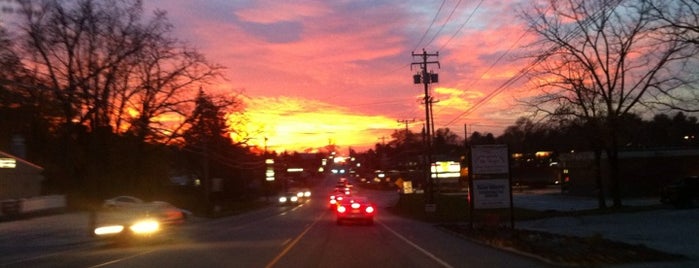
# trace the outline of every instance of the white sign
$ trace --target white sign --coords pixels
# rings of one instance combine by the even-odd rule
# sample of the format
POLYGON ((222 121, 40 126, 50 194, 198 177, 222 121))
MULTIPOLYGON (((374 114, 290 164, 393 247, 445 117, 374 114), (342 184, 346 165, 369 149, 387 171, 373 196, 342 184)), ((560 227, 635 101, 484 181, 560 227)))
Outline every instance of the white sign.
POLYGON ((461 176, 461 166, 459 162, 451 161, 437 161, 431 165, 431 178, 457 178, 461 176))
POLYGON ((472 146, 471 151, 473 173, 478 175, 485 174, 504 174, 509 173, 508 150, 507 145, 482 145, 478 146, 472 146))
POLYGON ((509 179, 487 179, 485 180, 473 180, 474 208, 479 209, 505 208, 509 208, 511 203, 510 200, 511 195, 510 194, 509 179))

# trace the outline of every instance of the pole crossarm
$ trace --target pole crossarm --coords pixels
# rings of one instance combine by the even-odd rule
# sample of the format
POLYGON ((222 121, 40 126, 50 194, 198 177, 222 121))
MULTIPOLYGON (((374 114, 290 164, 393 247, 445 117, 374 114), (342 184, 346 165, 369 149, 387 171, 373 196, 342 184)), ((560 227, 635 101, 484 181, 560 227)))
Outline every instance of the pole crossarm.
POLYGON ((432 116, 432 98, 429 91, 429 84, 438 82, 438 75, 433 73, 428 73, 427 66, 436 64, 440 69, 441 67, 439 61, 428 61, 428 58, 433 57, 438 57, 440 53, 428 53, 423 49, 422 53, 411 52, 413 57, 421 57, 421 61, 411 63, 411 70, 413 65, 419 65, 422 73, 414 75, 414 83, 422 83, 424 87, 425 121, 426 122, 425 126, 424 137, 426 161, 425 166, 425 172, 428 191, 428 197, 427 204, 434 205, 434 182, 431 175, 432 153, 432 134, 434 131, 432 116))

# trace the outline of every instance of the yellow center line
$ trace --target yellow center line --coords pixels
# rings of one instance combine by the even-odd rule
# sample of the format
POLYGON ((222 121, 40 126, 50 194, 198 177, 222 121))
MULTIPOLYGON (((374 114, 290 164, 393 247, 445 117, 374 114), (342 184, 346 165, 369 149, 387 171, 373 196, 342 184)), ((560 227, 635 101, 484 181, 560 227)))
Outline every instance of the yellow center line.
POLYGON ((323 212, 320 216, 315 219, 312 224, 308 226, 305 230, 290 243, 273 259, 264 267, 268 268, 272 268, 283 256, 285 256, 300 240, 325 214, 325 212, 323 212))

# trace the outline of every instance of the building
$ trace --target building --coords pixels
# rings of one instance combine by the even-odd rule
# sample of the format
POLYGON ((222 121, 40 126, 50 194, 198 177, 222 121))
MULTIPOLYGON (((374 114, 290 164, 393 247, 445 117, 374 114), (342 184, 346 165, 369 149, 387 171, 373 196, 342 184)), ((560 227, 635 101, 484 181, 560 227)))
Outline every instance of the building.
MULTIPOLYGON (((659 195, 659 189, 678 178, 693 175, 699 175, 699 149, 682 149, 668 150, 658 149, 654 150, 632 151, 619 152, 620 185, 623 197, 654 196, 659 195)), ((562 186, 564 191, 576 195, 594 195, 598 190, 595 181, 596 168, 594 162, 594 154, 590 152, 576 152, 574 153, 561 154, 560 161, 562 186)), ((601 158, 601 174, 604 192, 608 194, 611 184, 609 177, 609 169, 606 154, 602 153, 601 158)))
POLYGON ((0 200, 27 198, 39 196, 41 193, 41 186, 44 179, 42 174, 43 168, 35 164, 29 162, 21 158, 5 152, 0 151, 0 200))

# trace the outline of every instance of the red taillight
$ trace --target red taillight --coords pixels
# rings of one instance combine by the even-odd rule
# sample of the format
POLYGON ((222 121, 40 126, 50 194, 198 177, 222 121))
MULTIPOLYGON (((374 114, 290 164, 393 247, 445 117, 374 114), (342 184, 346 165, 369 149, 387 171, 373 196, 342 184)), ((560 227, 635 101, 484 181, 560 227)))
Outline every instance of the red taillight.
POLYGON ((352 203, 351 206, 353 209, 357 209, 360 208, 361 205, 358 203, 352 203))
POLYGON ((336 200, 332 199, 334 200, 330 200, 330 204, 336 204, 337 203, 336 200))
POLYGON ((365 212, 368 213, 372 213, 374 212, 374 208, 372 206, 368 206, 365 208, 365 212))
POLYGON ((348 210, 343 206, 338 206, 337 208, 337 212, 340 213, 344 213, 348 210))

